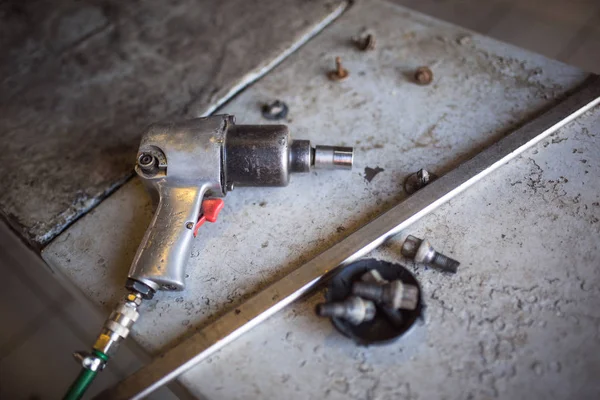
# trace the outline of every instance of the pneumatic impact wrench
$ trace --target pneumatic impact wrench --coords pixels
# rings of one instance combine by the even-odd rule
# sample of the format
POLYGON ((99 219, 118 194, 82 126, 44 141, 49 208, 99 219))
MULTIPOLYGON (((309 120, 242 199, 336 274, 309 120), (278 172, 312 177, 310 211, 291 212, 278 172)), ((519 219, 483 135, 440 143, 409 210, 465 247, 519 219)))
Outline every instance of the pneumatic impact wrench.
POLYGON ((292 140, 285 125, 236 125, 233 115, 218 115, 180 122, 155 124, 150 126, 141 140, 135 170, 155 202, 156 210, 134 258, 126 284, 128 293, 111 313, 95 342, 91 353, 75 353, 84 368, 65 397, 69 399, 80 398, 91 383, 98 371, 102 370, 119 345, 128 335, 139 314, 138 309, 144 299, 151 299, 158 290, 179 291, 185 289, 185 269, 191 254, 191 243, 204 221, 214 222, 223 205, 223 197, 237 186, 287 186, 291 173, 308 172, 312 169, 351 169, 353 161, 353 149, 348 147, 312 146, 308 140, 292 140))

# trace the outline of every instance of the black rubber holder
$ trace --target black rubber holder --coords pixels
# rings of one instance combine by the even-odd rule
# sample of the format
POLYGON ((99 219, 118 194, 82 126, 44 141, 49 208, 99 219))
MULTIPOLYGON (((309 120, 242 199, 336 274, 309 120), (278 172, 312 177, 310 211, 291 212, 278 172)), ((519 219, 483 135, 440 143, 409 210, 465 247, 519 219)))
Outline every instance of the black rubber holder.
POLYGON ((373 259, 361 259, 342 268, 333 278, 330 282, 326 294, 326 302, 335 302, 342 301, 351 295, 352 282, 359 281, 363 274, 373 269, 377 270, 383 278, 389 281, 400 279, 403 283, 417 286, 419 290, 419 298, 416 310, 401 310, 403 321, 401 325, 396 327, 388 320, 383 312, 378 308, 374 319, 355 326, 342 319, 335 317, 331 318, 334 327, 344 335, 352 339, 359 345, 386 344, 395 341, 408 331, 422 315, 424 308, 422 297, 422 291, 419 283, 409 270, 401 265, 373 259))

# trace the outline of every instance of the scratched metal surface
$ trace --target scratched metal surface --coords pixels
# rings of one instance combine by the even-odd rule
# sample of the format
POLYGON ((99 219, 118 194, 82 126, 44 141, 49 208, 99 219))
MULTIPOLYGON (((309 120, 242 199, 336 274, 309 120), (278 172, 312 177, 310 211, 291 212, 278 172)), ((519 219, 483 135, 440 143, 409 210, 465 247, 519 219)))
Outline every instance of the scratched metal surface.
MULTIPOLYGON (((313 306, 324 297, 320 292, 284 311, 182 377, 182 381, 197 395, 212 398, 417 398, 460 398, 564 396, 569 391, 587 395, 598 392, 599 361, 585 356, 600 347, 598 244, 600 226, 598 141, 600 110, 596 109, 414 226, 413 233, 429 236, 435 245, 464 262, 457 276, 447 276, 409 263, 421 279, 428 305, 425 322, 405 339, 386 347, 358 348, 334 331, 329 322, 313 316, 313 306)), ((565 91, 578 85, 587 75, 575 69, 384 2, 357 3, 336 22, 256 84, 240 94, 221 111, 237 115, 238 123, 261 123, 259 104, 278 97, 290 105, 288 122, 295 137, 356 146, 355 170, 294 176, 290 187, 274 189, 237 189, 227 197, 219 222, 203 227, 188 266, 187 291, 180 293, 162 293, 146 304, 132 336, 154 354, 170 346, 275 279, 299 265, 406 196, 401 186, 405 176, 423 166, 440 175, 549 105, 565 91), (347 41, 364 26, 377 31, 377 49, 369 53, 358 52, 347 41), (422 64, 432 65, 436 83, 426 87, 414 85, 406 75, 422 64), (346 81, 334 83, 325 78, 335 55, 341 55, 351 75, 346 81), (369 181, 364 177, 366 167, 384 169, 369 181)), ((140 184, 134 179, 54 240, 42 254, 46 261, 66 275, 92 299, 109 309, 121 294, 128 268, 152 211, 140 184)), ((376 257, 400 259, 394 243, 373 253, 376 257)))
POLYGON ((346 3, 338 0, 319 0, 307 2, 291 0, 255 1, 240 0, 217 2, 208 0, 150 1, 139 2, 101 1, 68 2, 56 0, 42 3, 12 0, 0 4, 0 142, 0 163, 5 171, 0 199, 0 215, 19 233, 35 247, 45 244, 74 220, 95 205, 130 176, 140 133, 147 124, 163 118, 206 115, 240 89, 263 74, 342 11, 346 3))

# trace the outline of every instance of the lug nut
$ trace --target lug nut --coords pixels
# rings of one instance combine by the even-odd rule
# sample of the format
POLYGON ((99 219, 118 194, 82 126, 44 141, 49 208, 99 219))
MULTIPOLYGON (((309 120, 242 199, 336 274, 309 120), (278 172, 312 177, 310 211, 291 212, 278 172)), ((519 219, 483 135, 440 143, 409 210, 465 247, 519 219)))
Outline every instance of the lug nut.
POLYGON ((262 115, 265 119, 272 120, 278 120, 286 118, 288 114, 289 109, 286 103, 279 100, 275 100, 275 101, 269 104, 263 105, 262 110, 262 115))
POLYGON ((365 51, 374 50, 376 43, 374 34, 365 32, 356 36, 352 38, 352 41, 358 50, 365 51))
POLYGON ((339 56, 335 58, 336 69, 335 70, 329 71, 328 75, 327 75, 330 80, 337 81, 342 80, 348 77, 349 73, 347 69, 343 68, 341 61, 341 59, 339 56))
POLYGON ((424 169, 420 169, 420 170, 408 176, 405 180, 404 184, 404 188, 407 194, 412 194, 420 189, 424 187, 437 178, 437 176, 428 172, 428 171, 424 169))
POLYGON ((375 302, 394 309, 401 309, 414 310, 417 306, 419 295, 417 286, 403 284, 402 280, 395 280, 382 285, 375 283, 355 282, 352 287, 352 294, 364 298, 375 301, 375 302))
POLYGON ((342 302, 337 302, 318 304, 316 310, 318 316, 325 317, 335 317, 343 319, 354 325, 358 325, 364 322, 372 320, 375 316, 376 308, 372 301, 362 299, 361 297, 352 296, 342 302))
MULTIPOLYGON (((381 310, 391 324, 400 329, 403 323, 403 319, 401 311, 390 307, 381 305, 381 310)), ((389 282, 383 278, 378 270, 372 269, 361 276, 361 281, 367 283, 371 283, 380 285, 384 285, 389 282)))
POLYGON ((456 273, 457 269, 460 264, 459 262, 436 251, 426 239, 420 239, 410 234, 405 240, 402 246, 401 253, 404 256, 417 262, 433 266, 445 271, 456 273))
POLYGON ((433 73, 429 67, 423 66, 416 69, 414 77, 415 81, 419 84, 423 85, 427 85, 431 83, 433 79, 433 73))

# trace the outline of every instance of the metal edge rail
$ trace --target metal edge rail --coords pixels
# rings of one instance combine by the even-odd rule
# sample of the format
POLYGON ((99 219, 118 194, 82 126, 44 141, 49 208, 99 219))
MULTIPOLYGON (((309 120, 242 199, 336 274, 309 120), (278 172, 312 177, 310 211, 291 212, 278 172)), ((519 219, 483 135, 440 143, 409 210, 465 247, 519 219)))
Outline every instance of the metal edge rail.
POLYGON ((571 121, 600 103, 600 77, 592 76, 575 92, 546 112, 500 140, 365 225, 313 259, 263 290, 173 348, 167 351, 113 387, 101 393, 97 398, 118 399, 140 399, 166 384, 316 287, 324 276, 336 268, 354 261, 379 246, 386 240, 448 201, 496 169, 571 121))

